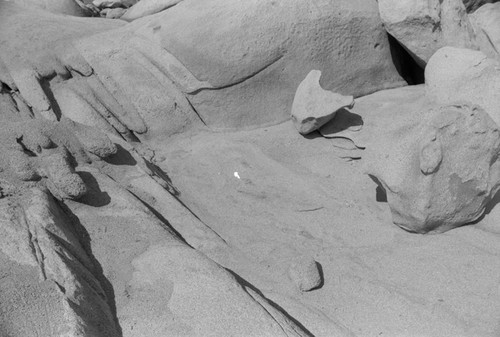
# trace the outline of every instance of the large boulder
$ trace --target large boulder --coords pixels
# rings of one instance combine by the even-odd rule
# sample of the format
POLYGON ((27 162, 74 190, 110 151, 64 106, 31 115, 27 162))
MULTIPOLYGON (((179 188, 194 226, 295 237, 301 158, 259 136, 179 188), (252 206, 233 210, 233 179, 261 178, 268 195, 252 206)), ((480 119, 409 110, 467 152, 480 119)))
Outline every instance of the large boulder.
POLYGON ((481 7, 476 11, 469 15, 472 24, 477 35, 478 41, 480 44, 480 49, 490 57, 496 58, 500 57, 500 3, 489 3, 481 7))
POLYGON ((484 110, 477 106, 462 104, 455 104, 437 107, 433 103, 428 106, 424 104, 421 110, 397 111, 393 109, 376 116, 389 123, 381 124, 382 129, 367 129, 374 135, 362 159, 366 161, 366 170, 385 191, 394 223, 406 230, 418 233, 439 233, 474 221, 482 215, 486 206, 500 186, 500 163, 498 159, 500 152, 500 133, 497 125, 484 110))
POLYGON ((434 53, 443 46, 451 46, 469 48, 477 48, 474 32, 469 20, 463 3, 459 0, 379 0, 378 4, 381 17, 386 29, 412 56, 419 65, 423 67, 434 53))
POLYGON ((491 117, 496 123, 500 124, 500 63, 496 60, 489 58, 483 52, 466 49, 462 49, 449 47, 445 47, 436 52, 429 62, 425 70, 426 86, 427 95, 432 99, 441 104, 449 104, 459 101, 466 101, 481 106, 491 117))

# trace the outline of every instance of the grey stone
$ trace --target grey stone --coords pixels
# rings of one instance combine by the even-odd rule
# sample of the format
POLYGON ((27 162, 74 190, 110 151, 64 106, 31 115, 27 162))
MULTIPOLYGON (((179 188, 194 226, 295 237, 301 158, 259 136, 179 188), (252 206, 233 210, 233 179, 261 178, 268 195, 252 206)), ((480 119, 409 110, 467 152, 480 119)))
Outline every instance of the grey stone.
POLYGON ((325 90, 320 86, 321 71, 317 70, 312 70, 300 84, 297 89, 292 106, 291 116, 298 131, 304 135, 316 130, 334 118, 337 111, 346 107, 352 108, 354 104, 354 100, 353 96, 345 96, 325 90))

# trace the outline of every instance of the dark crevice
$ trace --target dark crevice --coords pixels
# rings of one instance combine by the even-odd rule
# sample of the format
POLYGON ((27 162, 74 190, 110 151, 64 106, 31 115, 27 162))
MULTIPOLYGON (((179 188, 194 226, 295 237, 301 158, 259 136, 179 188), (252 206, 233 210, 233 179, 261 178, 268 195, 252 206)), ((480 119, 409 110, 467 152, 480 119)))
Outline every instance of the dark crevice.
POLYGON ((57 286, 63 294, 66 294, 66 291, 65 287, 64 287, 56 281, 54 281, 57 286))
POLYGON ((50 82, 49 80, 40 80, 40 85, 48 100, 49 100, 50 106, 55 114, 58 121, 61 119, 62 113, 60 107, 55 98, 51 89, 50 82))
POLYGON ((230 269, 223 268, 228 272, 243 286, 248 288, 252 290, 262 297, 266 301, 275 309, 281 313, 285 317, 292 322, 301 329, 309 336, 314 337, 314 335, 296 319, 289 314, 286 310, 276 303, 269 299, 257 288, 230 269))
POLYGON ((192 103, 191 102, 187 96, 186 98, 187 102, 203 124, 208 127, 210 127, 207 124, 198 112, 194 107, 192 103))
POLYGON ((500 1, 500 0, 463 0, 463 2, 466 8, 467 13, 471 13, 475 11, 483 5, 489 3, 495 3, 499 1, 500 1))
POLYGON ((395 38, 388 34, 388 38, 390 46, 391 56, 394 64, 398 72, 403 79, 410 85, 425 84, 424 69, 419 66, 412 56, 409 53, 395 38))
POLYGON ((141 143, 140 139, 136 136, 132 130, 129 130, 129 132, 123 136, 127 138, 125 139, 129 142, 141 143))
POLYGON ((370 174, 369 175, 369 176, 377 185, 375 193, 376 195, 376 201, 378 202, 382 202, 387 203, 387 192, 385 188, 378 178, 370 174))
POLYGON ((176 236, 184 243, 190 247, 193 248, 176 229, 172 226, 168 220, 153 207, 148 203, 142 199, 140 197, 130 190, 128 190, 133 196, 137 198, 144 206, 148 208, 149 211, 154 214, 154 216, 160 220, 163 224, 166 229, 176 236))
POLYGON ((123 335, 121 327, 117 316, 117 312, 114 289, 111 283, 104 274, 104 271, 101 264, 95 257, 92 252, 91 245, 91 239, 89 234, 86 229, 81 223, 79 219, 63 201, 55 199, 55 201, 60 207, 66 216, 70 219, 78 238, 81 245, 89 257, 93 264, 95 273, 94 275, 101 285, 107 297, 107 303, 109 307, 120 337, 123 335))
POLYGON ((0 92, 11 92, 13 91, 11 87, 7 84, 3 82, 0 82, 1 84, 0 88, 0 92))
POLYGON ((24 153, 29 156, 32 157, 36 157, 36 154, 27 148, 23 142, 23 136, 19 136, 21 137, 16 137, 16 141, 22 148, 24 153))
POLYGON ((205 226, 213 233, 218 237, 225 243, 227 243, 225 239, 223 238, 214 230, 207 224, 194 212, 177 196, 174 195, 174 198, 192 215, 202 224, 205 226))

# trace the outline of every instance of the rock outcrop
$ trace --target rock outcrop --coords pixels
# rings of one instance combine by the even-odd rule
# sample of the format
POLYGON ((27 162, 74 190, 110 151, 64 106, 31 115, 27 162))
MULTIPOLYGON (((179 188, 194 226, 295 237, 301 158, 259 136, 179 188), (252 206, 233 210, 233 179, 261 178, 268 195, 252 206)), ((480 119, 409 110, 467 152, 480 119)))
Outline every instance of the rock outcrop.
MULTIPOLYGON (((79 105, 82 115, 93 113, 80 119, 109 120, 115 130, 129 129, 135 134, 169 134, 181 130, 198 118, 213 129, 237 129, 277 123, 288 119, 295 89, 311 69, 319 69, 323 72, 322 86, 327 90, 358 96, 384 88, 405 85, 392 63, 386 34, 382 27, 375 4, 367 7, 365 3, 346 1, 342 11, 338 12, 339 5, 327 1, 319 2, 305 1, 275 3, 259 2, 211 0, 207 1, 184 1, 162 12, 118 29, 75 41, 71 44, 77 51, 72 59, 82 57, 88 65, 79 72, 88 76, 83 78, 77 76, 69 81, 55 83, 54 90, 66 91, 64 106, 79 105), (103 107, 120 106, 120 109, 111 109, 115 118, 107 118, 103 107), (89 79, 89 69, 95 69, 93 79, 89 79), (241 28, 243 24, 253 29, 241 28)), ((28 97, 42 109, 48 110, 47 101, 33 96, 35 92, 20 86, 28 97)), ((15 27, 28 20, 39 20, 39 13, 33 19, 18 17, 15 27)), ((55 39, 41 34, 37 40, 55 43, 55 39)), ((76 111, 62 107, 61 114, 80 114, 76 111)), ((6 25, 5 35, 13 34, 12 28, 6 25)), ((36 81, 30 81, 31 87, 36 89, 36 81)), ((70 21, 65 26, 74 26, 70 21)))
POLYGON ((487 206, 500 187, 499 62, 478 51, 445 47, 429 55, 443 44, 488 48, 496 56, 496 11, 478 10, 471 25, 462 4, 454 0, 378 1, 388 28, 422 65, 426 63, 427 86, 406 86, 399 75, 409 63, 408 82, 422 83, 411 55, 398 64, 398 48, 391 48, 375 2, 362 0, 100 0, 48 1, 0 0, 0 309, 0 336, 142 337, 171 336, 245 336, 320 337, 364 335, 496 335, 500 300, 494 292, 500 281, 500 242, 491 232, 498 233, 498 212, 487 206), (439 233, 478 220, 484 213, 489 221, 431 238, 404 232, 390 221, 410 232, 439 233), (78 8, 94 12, 98 6, 100 16, 131 21, 75 17, 78 8), (319 130, 313 137, 300 137, 289 120, 291 113, 301 134, 319 130), (362 171, 362 163, 378 187, 362 171))
POLYGON ((105 135, 98 131, 65 119, 59 122, 48 121, 44 119, 21 118, 13 100, 9 99, 10 95, 0 93, 0 98, 4 97, 4 108, 9 106, 11 110, 2 109, 0 133, 0 153, 5 159, 0 165, 2 178, 10 182, 15 186, 19 185, 23 186, 36 184, 49 188, 53 195, 59 198, 65 198, 78 199, 86 193, 86 187, 79 175, 75 173, 75 166, 90 163, 93 158, 105 158, 117 152, 116 147, 105 135))
POLYGON ((61 113, 57 107, 57 102, 53 101, 50 82, 60 82, 73 76, 89 76, 94 71, 74 47, 72 42, 79 38, 121 26, 126 23, 115 20, 104 20, 97 18, 80 18, 63 15, 58 15, 42 10, 24 7, 14 3, 1 0, 0 5, 0 43, 2 47, 0 51, 0 82, 4 83, 5 87, 20 94, 22 98, 32 109, 35 114, 39 114, 49 119, 56 120, 61 113))

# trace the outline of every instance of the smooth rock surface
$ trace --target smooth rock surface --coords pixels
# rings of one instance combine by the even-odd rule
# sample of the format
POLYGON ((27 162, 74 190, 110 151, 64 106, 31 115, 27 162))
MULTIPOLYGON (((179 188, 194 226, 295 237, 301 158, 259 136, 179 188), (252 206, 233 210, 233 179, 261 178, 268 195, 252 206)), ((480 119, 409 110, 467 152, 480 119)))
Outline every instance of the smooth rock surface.
POLYGON ((297 89, 292 106, 291 115, 294 122, 295 126, 299 132, 304 135, 308 134, 316 130, 334 118, 337 111, 343 108, 352 108, 354 104, 354 98, 351 96, 345 96, 325 90, 320 86, 321 71, 316 70, 312 70, 300 84, 297 89))
POLYGON ((500 63, 496 60, 489 58, 482 52, 458 48, 446 47, 441 49, 431 58, 425 72, 426 82, 426 91, 428 96, 432 99, 441 104, 449 104, 456 102, 463 101, 478 105, 484 109, 498 125, 500 122, 500 96, 499 92, 500 84, 500 63))

